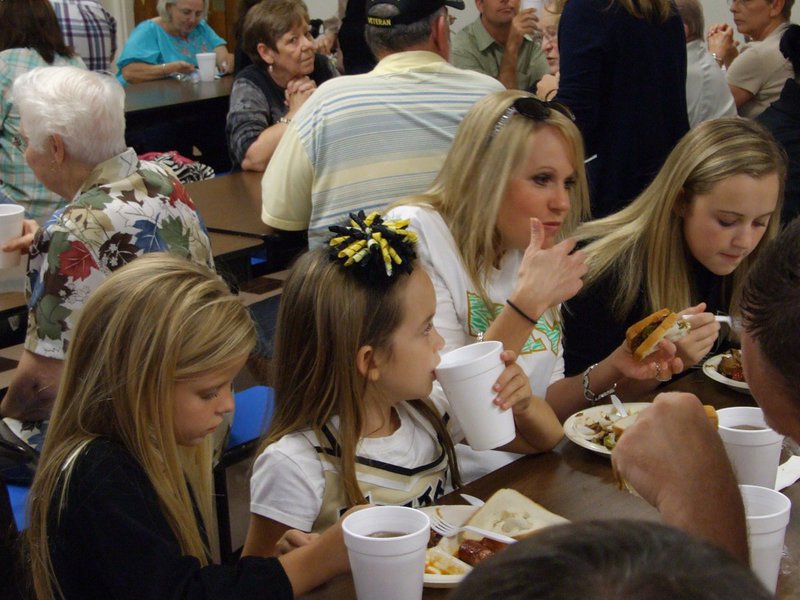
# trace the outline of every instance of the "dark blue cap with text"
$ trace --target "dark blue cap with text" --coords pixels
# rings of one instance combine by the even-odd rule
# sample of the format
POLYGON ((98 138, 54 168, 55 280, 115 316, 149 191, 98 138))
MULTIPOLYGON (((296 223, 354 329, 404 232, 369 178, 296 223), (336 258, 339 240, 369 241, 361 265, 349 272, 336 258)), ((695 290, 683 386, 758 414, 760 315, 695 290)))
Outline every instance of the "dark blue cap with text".
POLYGON ((390 27, 397 25, 414 23, 427 17, 445 5, 462 11, 465 7, 463 0, 367 0, 367 24, 376 27, 390 27), (390 5, 398 8, 398 13, 390 16, 379 16, 370 14, 376 6, 384 4, 390 5))

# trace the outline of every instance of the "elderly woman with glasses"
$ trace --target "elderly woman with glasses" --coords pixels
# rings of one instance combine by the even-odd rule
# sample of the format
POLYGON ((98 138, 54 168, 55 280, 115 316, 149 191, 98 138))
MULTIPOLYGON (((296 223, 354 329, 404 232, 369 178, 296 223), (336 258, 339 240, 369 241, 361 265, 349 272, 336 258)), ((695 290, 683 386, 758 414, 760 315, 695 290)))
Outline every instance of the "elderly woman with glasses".
POLYGON ((787 79, 795 77, 791 64, 780 51, 780 39, 789 27, 794 0, 728 0, 729 9, 732 14, 737 31, 749 40, 739 51, 733 37, 733 29, 726 23, 710 26, 707 38, 708 47, 720 66, 727 69, 726 77, 740 116, 754 118, 760 114, 773 102, 777 100, 787 79))
MULTIPOLYGON (((524 92, 508 91, 494 93, 477 102, 462 121, 441 171, 427 192, 405 200, 388 214, 390 218, 409 218, 419 237, 417 252, 436 289, 437 303, 434 325, 445 340, 445 352, 481 339, 502 341, 506 350, 514 350, 536 396, 545 398, 559 416, 566 416, 561 406, 585 402, 581 377, 564 378, 562 319, 559 304, 579 292, 586 269, 584 253, 574 251, 576 241, 566 238, 589 214, 581 137, 568 109, 556 103, 545 103, 524 92)), ((660 353, 644 363, 634 361, 622 338, 619 346, 598 368, 592 385, 607 388, 619 377, 652 377, 656 369, 654 362, 660 353)))
MULTIPOLYGON (((689 132, 677 145, 652 183, 627 207, 612 216, 582 224, 573 235, 583 244, 589 270, 584 280, 585 288, 565 305, 566 375, 591 374, 592 390, 602 390, 604 384, 596 380, 593 365, 612 349, 629 325, 664 307, 687 316, 692 332, 675 344, 683 368, 697 364, 712 349, 721 327, 712 314, 719 311, 738 316, 742 284, 750 268, 768 240, 776 236, 780 226, 781 205, 786 170, 784 153, 766 129, 749 119, 730 117, 705 122, 689 132)), ((618 381, 618 391, 623 397, 642 389, 653 389, 656 379, 642 382, 618 381)), ((657 379, 666 380, 679 370, 658 373, 657 379)))
POLYGON ((57 208, 66 202, 63 198, 46 188, 35 176, 25 160, 19 113, 11 97, 11 86, 18 76, 37 67, 52 65, 69 65, 83 67, 84 63, 64 41, 53 7, 48 0, 5 0, 0 3, 0 59, 0 193, 11 201, 24 207, 27 218, 44 220, 57 208))
POLYGON ((197 67, 196 53, 215 52, 217 69, 224 73, 232 73, 234 65, 233 57, 227 50, 224 39, 217 35, 207 23, 208 0, 157 0, 158 16, 140 23, 133 31, 127 41, 117 62, 120 71, 117 76, 121 83, 135 83, 166 78, 171 76, 191 74, 197 67))
MULTIPOLYGON (((37 68, 16 78, 12 91, 20 116, 26 159, 34 174, 49 190, 70 201, 39 228, 35 221, 26 221, 23 236, 6 244, 2 249, 30 251, 28 268, 29 300, 28 327, 24 351, 9 389, 0 406, 0 416, 29 421, 47 419, 59 386, 59 377, 78 317, 87 298, 110 273, 147 252, 168 251, 201 264, 213 266, 209 240, 188 193, 171 172, 156 164, 140 162, 134 150, 125 145, 124 90, 114 77, 68 66, 37 68)), ((143 327, 154 316, 142 316, 143 327)))

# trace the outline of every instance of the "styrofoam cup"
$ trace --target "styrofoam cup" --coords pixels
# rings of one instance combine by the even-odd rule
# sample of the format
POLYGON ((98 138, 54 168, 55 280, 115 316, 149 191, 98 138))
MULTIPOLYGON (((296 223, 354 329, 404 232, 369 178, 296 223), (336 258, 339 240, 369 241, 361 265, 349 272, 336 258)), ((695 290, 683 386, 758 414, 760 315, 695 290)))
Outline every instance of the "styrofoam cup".
POLYGON ((521 0, 520 6, 520 10, 525 10, 531 8, 535 8, 538 15, 543 11, 544 7, 544 0, 521 0))
POLYGON ((476 450, 486 450, 496 448, 513 440, 516 434, 512 410, 502 410, 493 402, 497 395, 492 388, 505 368, 505 363, 499 358, 504 346, 498 341, 486 341, 465 346, 454 350, 444 355, 435 371, 438 380, 442 386, 454 415, 459 423, 470 446, 476 450))
POLYGON ((342 523, 343 535, 348 554, 358 600, 419 600, 422 596, 426 549, 429 538, 430 520, 424 512, 411 508, 399 506, 377 506, 357 511, 347 516, 342 523), (375 533, 395 534, 391 537, 372 537, 375 533))
POLYGON ((212 51, 207 53, 196 53, 196 59, 199 71, 201 81, 213 81, 215 76, 216 64, 216 54, 212 51))
POLYGON ((762 410, 758 407, 732 407, 718 410, 719 433, 740 484, 761 486, 774 489, 780 458, 783 436, 773 430, 766 424, 762 410), (756 427, 759 429, 747 430, 735 428, 741 426, 756 427))
MULTIPOLYGON (((24 209, 22 206, 14 204, 0 204, 0 246, 5 243, 21 236, 23 231, 24 209)), ((19 265, 21 253, 17 250, 12 252, 0 251, 0 269, 12 268, 19 265)))
POLYGON ((768 590, 774 593, 776 588, 786 529, 790 519, 791 501, 785 495, 770 488, 748 485, 739 485, 744 505, 747 524, 751 568, 768 590))

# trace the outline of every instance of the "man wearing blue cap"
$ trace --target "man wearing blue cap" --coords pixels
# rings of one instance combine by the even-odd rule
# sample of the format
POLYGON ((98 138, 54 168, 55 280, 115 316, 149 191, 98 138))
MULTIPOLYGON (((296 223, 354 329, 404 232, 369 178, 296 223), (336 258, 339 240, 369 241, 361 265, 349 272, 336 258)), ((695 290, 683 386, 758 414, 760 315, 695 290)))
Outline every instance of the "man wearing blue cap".
POLYGON ((448 7, 464 8, 461 0, 366 0, 366 41, 379 62, 370 73, 335 78, 320 86, 291 121, 268 166, 262 182, 262 220, 274 228, 293 231, 309 230, 309 247, 320 245, 329 225, 341 223, 351 211, 381 209, 396 200, 423 192, 432 182, 446 156, 459 123, 476 100, 504 87, 489 76, 453 67, 448 62, 450 48, 448 7))

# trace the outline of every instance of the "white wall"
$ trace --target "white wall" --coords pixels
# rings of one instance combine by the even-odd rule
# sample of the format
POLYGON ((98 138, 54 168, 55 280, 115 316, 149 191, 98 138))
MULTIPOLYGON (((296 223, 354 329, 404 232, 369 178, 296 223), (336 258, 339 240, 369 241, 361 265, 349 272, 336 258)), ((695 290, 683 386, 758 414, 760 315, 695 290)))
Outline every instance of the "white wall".
MULTIPOLYGON (((715 23, 726 22, 733 26, 733 24, 726 0, 701 0, 704 10, 706 29, 710 25, 715 23)), ((312 18, 326 18, 337 11, 337 0, 305 0, 312 18)), ((456 31, 479 16, 473 0, 465 0, 466 7, 464 11, 450 10, 457 18, 453 28, 456 31)), ((800 22, 800 9, 798 5, 800 0, 796 0, 792 16, 792 22, 800 22)))

